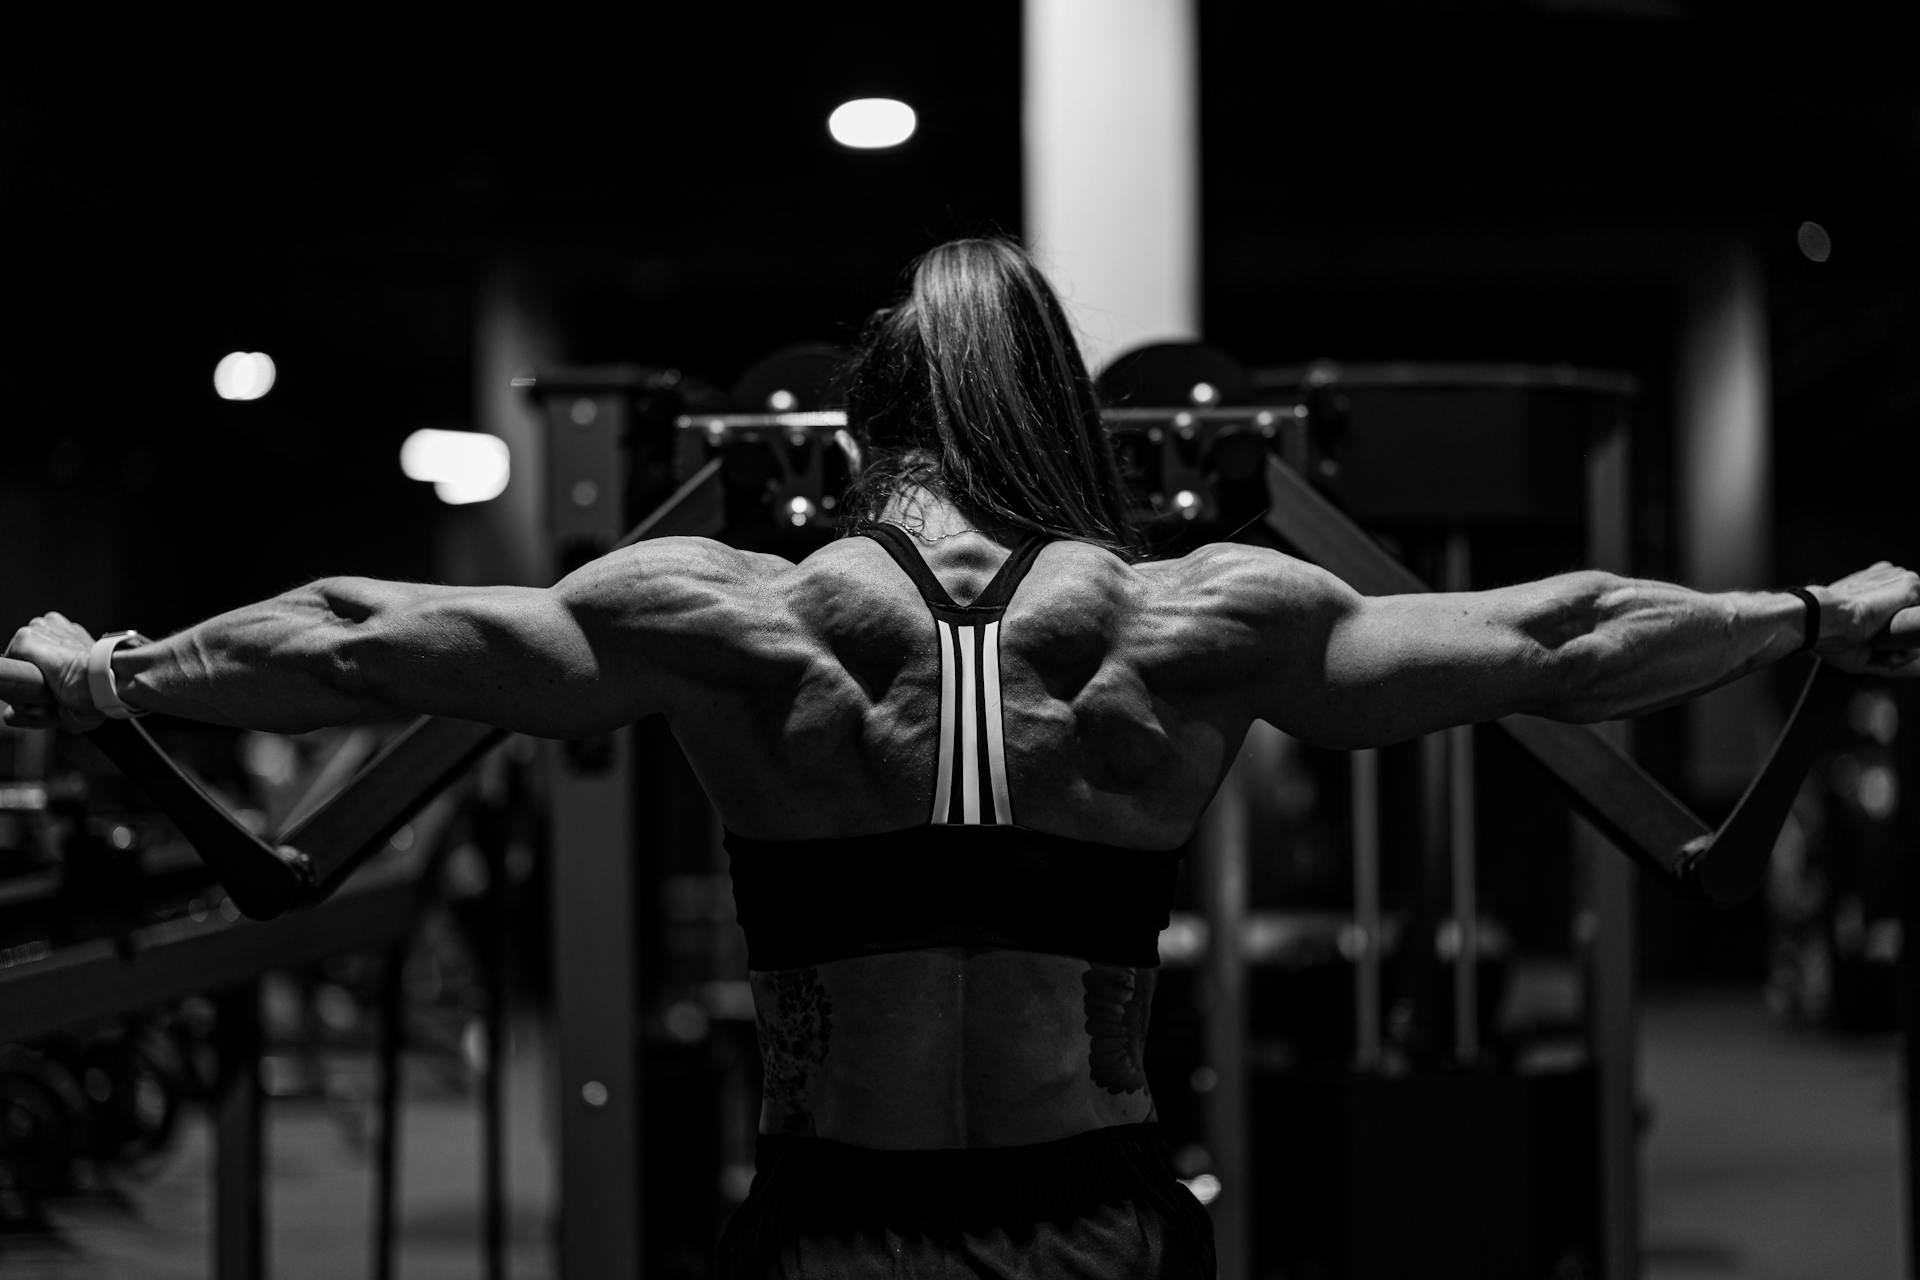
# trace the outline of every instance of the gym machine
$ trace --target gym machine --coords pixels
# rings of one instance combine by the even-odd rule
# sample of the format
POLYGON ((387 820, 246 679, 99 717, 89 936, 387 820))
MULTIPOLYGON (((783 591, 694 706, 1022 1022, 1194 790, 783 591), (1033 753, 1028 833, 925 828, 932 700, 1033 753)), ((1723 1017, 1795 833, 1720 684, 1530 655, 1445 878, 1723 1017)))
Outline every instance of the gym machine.
MULTIPOLYGON (((671 741, 656 723, 550 749, 556 1014, 561 1066, 561 1274, 570 1277, 636 1273, 643 1263, 683 1266, 689 1239, 708 1250, 719 1213, 660 1215, 675 1190, 691 1205, 745 1192, 737 1163, 713 1169, 673 1140, 705 1125, 751 1150, 751 1128, 735 1110, 688 1093, 709 1063, 708 1030, 751 1024, 740 955, 728 979, 713 978, 724 950, 710 926, 729 915, 711 871, 718 834, 692 788, 671 770, 671 741), (676 951, 672 939, 690 933, 702 939, 676 951), (643 816, 656 839, 635 839, 643 816)), ((793 545, 833 537, 832 499, 854 462, 843 415, 830 409, 668 416, 676 378, 668 370, 554 370, 518 381, 549 415, 549 516, 558 571, 620 545, 669 533, 724 537, 744 545, 793 545), (620 539, 636 503, 649 512, 620 539)), ((410 816, 504 737, 488 727, 424 717, 401 733, 326 802, 270 843, 253 835, 169 759, 138 721, 109 721, 89 737, 178 824, 245 916, 288 919, 264 933, 304 937, 341 927, 329 912, 373 911, 365 886, 395 874, 384 859, 354 875, 410 816)), ((1322 474, 1309 401, 1260 405, 1115 408, 1109 420, 1169 546, 1226 516, 1215 495, 1264 489, 1268 505, 1253 515, 1282 540, 1369 594, 1421 589, 1419 578, 1358 528, 1306 476, 1322 474)), ((1723 907, 1753 893, 1801 775, 1853 682, 1817 664, 1792 718, 1742 803, 1716 831, 1685 809, 1599 731, 1527 717, 1508 717, 1497 728, 1547 770, 1594 829, 1656 875, 1723 907)), ((234 1104, 233 1132, 256 1161, 236 1163, 221 1185, 252 1184, 254 1258, 258 1259, 258 1098, 234 1104)), ((0 697, 24 701, 40 693, 35 669, 0 659, 0 697)), ((1209 892, 1215 938, 1233 936, 1231 874, 1209 872, 1222 887, 1209 892)), ((1214 1091, 1216 1159, 1224 1160, 1225 1131, 1245 1122, 1229 1087, 1214 1091)), ((1217 947, 1208 961, 1224 992, 1239 961, 1217 947)), ((186 964, 181 977, 206 990, 226 973, 186 964)), ((249 1273, 223 1248, 223 1274, 249 1273)), ((0 1004, 0 1027, 11 1027, 15 1010, 0 1004)))
MULTIPOLYGON (((18 820, 56 818, 72 827, 57 869, 8 877, 7 904, 27 912, 0 968, 0 1180, 14 1199, 9 1214, 32 1222, 46 1198, 77 1189, 82 1167, 97 1187, 101 1160, 155 1151, 170 1135, 178 1106, 203 1103, 212 1121, 214 1178, 210 1251, 217 1275, 254 1277, 266 1274, 262 977, 270 972, 301 971, 352 952, 373 951, 382 956, 377 1016, 373 1273, 393 1275, 402 1007, 401 966, 424 911, 444 898, 439 874, 451 845, 444 837, 463 800, 453 792, 432 799, 378 847, 384 852, 324 899, 270 926, 246 920, 237 902, 188 855, 185 867, 169 843, 145 841, 141 823, 115 814, 104 842, 89 835, 101 797, 81 776, 62 774, 0 786, 0 809, 18 820), (206 1027, 154 1013, 197 1000, 209 1007, 206 1027)), ((154 763, 212 800, 181 764, 154 747, 154 763)), ((365 728, 335 750, 330 763, 352 762, 365 728)), ((190 824, 229 814, 183 812, 190 824)), ((489 1110, 482 1123, 497 1124, 500 1112, 489 1110)), ((330 782, 323 765, 315 789, 330 782)))
MULTIPOLYGON (((1566 825, 1495 728, 1461 727, 1393 747, 1349 753, 1344 763, 1352 912, 1338 916, 1338 970, 1350 993, 1347 1058, 1260 1068, 1273 1054, 1238 1052, 1255 1132, 1289 1132, 1288 1157, 1235 1170, 1261 1206, 1238 1240, 1262 1266, 1367 1278, 1434 1264, 1477 1276, 1634 1276, 1638 1260, 1632 884, 1624 862, 1596 853, 1590 824, 1566 825)), ((1635 386, 1623 376, 1561 368, 1417 366, 1333 367, 1257 377, 1273 393, 1313 391, 1330 405, 1329 456, 1318 487, 1448 591, 1542 576, 1575 563, 1627 572, 1627 445, 1635 386)), ((1270 527, 1323 562, 1333 555, 1310 495, 1296 493, 1269 516, 1270 527)), ((1353 578, 1366 591, 1423 589, 1407 570, 1388 576, 1353 578)), ((1234 1009, 1228 1019, 1260 1044, 1258 1010, 1234 1009)), ((1243 842, 1218 850, 1227 862, 1247 856, 1243 842)))

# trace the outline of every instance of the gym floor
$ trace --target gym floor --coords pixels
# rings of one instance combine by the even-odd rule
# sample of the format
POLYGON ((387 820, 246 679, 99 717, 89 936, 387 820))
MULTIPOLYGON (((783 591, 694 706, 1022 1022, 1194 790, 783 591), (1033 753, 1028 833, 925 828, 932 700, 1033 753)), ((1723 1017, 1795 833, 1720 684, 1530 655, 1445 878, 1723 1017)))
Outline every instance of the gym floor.
MULTIPOLYGON (((1643 1079, 1653 1119, 1645 1150, 1644 1280, 1891 1280, 1903 1274, 1897 1041, 1846 1039, 1788 1028, 1766 1013, 1756 992, 1740 991, 1656 997, 1643 1010, 1643 1079)), ((196 1280, 207 1275, 208 1151, 204 1126, 195 1123, 152 1175, 118 1199, 61 1204, 57 1236, 0 1236, 0 1271, 11 1280, 196 1280)), ((329 1103, 281 1101, 270 1110, 272 1276, 284 1280, 369 1275, 369 1194, 364 1119, 329 1103)), ((477 1274, 477 1117, 472 1103, 448 1097, 429 1082, 415 1082, 402 1137, 403 1190, 399 1275, 416 1280, 477 1274)), ((544 1073, 534 1034, 519 1034, 511 1063, 511 1276, 539 1280, 552 1274, 543 1237, 551 1208, 543 1121, 544 1073)))

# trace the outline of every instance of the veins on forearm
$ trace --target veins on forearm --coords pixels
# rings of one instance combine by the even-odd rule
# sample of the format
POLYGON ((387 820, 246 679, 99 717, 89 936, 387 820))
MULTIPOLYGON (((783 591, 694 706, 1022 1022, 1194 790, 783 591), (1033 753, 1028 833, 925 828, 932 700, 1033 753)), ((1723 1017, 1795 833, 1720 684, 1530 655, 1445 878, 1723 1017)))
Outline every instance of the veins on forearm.
POLYGON ((1760 606, 1763 596, 1750 593, 1702 593, 1666 582, 1624 580, 1602 600, 1603 621, 1586 647, 1586 676, 1571 718, 1590 721, 1643 715, 1673 706, 1746 675, 1784 655, 1778 611, 1760 606))
POLYGON ((332 610, 316 584, 225 612, 150 645, 126 650, 116 665, 136 705, 203 721, 286 733, 386 715, 387 707, 350 679, 333 627, 349 625, 332 610))

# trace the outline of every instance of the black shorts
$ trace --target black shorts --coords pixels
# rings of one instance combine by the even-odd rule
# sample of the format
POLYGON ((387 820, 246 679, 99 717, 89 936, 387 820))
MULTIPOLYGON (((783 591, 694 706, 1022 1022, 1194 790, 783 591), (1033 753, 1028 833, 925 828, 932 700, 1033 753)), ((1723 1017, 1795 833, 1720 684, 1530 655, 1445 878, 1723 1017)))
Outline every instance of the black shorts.
POLYGON ((1155 1123, 1104 1127, 1055 1142, 999 1148, 925 1151, 874 1150, 808 1137, 760 1136, 750 1194, 728 1222, 718 1247, 717 1274, 724 1280, 896 1277, 987 1277, 1211 1280, 1216 1272, 1212 1230, 1206 1210, 1176 1178, 1155 1123))

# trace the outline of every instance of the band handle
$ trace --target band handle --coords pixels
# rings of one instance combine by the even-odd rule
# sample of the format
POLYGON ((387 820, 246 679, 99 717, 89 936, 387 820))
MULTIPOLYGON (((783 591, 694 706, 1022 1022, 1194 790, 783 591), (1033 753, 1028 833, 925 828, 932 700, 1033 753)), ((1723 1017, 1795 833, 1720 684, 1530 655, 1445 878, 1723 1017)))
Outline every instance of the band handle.
POLYGON ((56 705, 56 701, 46 686, 41 671, 34 665, 21 659, 0 658, 0 701, 16 706, 49 707, 56 705))

